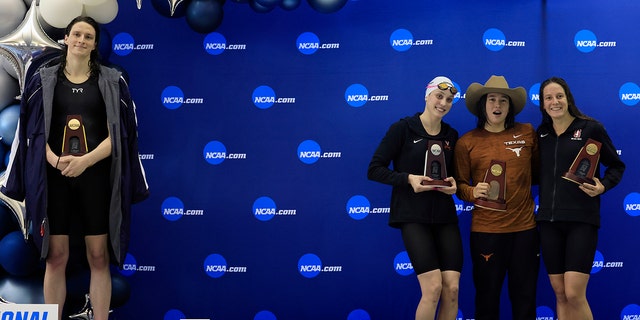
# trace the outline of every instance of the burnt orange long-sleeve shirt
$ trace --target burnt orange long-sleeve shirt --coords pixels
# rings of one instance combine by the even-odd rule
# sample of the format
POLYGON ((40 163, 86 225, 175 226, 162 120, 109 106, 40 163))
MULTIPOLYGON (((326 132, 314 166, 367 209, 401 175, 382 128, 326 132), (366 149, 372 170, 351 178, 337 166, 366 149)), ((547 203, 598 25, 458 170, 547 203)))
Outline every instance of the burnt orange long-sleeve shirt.
POLYGON ((506 193, 505 197, 507 208, 505 212, 492 210, 475 206, 472 212, 472 220, 471 231, 476 232, 498 233, 517 232, 531 229, 536 226, 534 219, 534 209, 535 205, 531 191, 533 169, 537 165, 538 157, 538 150, 536 134, 534 128, 529 124, 516 123, 514 127, 495 134, 483 129, 474 129, 463 135, 456 143, 454 157, 455 177, 457 184, 457 195, 461 200, 473 203, 475 199, 473 195, 473 189, 476 184, 483 181, 491 160, 500 160, 506 162, 506 193))

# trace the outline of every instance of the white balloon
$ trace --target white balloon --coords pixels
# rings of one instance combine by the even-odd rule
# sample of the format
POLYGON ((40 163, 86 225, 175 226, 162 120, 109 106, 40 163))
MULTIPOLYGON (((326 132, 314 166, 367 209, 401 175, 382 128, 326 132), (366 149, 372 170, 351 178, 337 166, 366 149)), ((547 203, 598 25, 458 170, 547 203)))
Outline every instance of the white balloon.
POLYGON ((15 79, 18 79, 18 71, 6 57, 0 56, 0 63, 5 71, 15 79))
POLYGON ((80 0, 81 3, 85 5, 94 6, 96 6, 102 4, 107 1, 113 1, 111 0, 80 0))
POLYGON ((50 25, 57 28, 65 28, 70 21, 76 17, 82 15, 83 5, 76 0, 40 0, 39 6, 40 8, 40 13, 43 19, 50 25))
POLYGON ((0 38, 8 34, 16 28, 22 21, 24 19, 27 8, 22 0, 0 0, 0 38))
POLYGON ((20 90, 18 81, 11 76, 11 75, 4 71, 0 71, 0 110, 11 104, 15 101, 17 96, 20 95, 20 90))
POLYGON ((116 0, 108 0, 103 3, 96 5, 84 5, 83 14, 85 16, 90 16, 99 23, 106 24, 114 20, 118 13, 118 4, 116 0))

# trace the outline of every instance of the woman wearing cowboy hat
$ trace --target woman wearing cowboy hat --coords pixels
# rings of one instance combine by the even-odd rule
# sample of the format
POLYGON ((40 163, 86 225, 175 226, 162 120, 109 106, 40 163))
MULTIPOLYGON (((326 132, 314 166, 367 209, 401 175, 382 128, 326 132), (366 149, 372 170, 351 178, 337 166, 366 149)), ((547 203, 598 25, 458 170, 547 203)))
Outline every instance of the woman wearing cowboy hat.
POLYGON ((515 122, 515 116, 524 108, 527 98, 525 88, 510 88, 504 77, 494 75, 483 85, 474 82, 468 87, 465 97, 468 110, 478 118, 477 127, 461 137, 455 147, 454 160, 455 176, 458 186, 457 195, 462 201, 475 202, 479 199, 494 199, 496 205, 485 206, 475 205, 472 214, 470 245, 473 268, 473 278, 476 291, 475 302, 475 320, 499 319, 501 289, 504 280, 507 275, 509 295, 512 306, 512 320, 536 319, 536 289, 539 266, 539 242, 534 215, 534 201, 531 193, 532 177, 538 155, 536 134, 532 125, 515 122), (502 161, 497 170, 488 170, 495 160, 502 161), (494 175, 499 177, 489 183, 485 177, 494 175), (504 199, 496 198, 497 194, 502 194, 504 199))

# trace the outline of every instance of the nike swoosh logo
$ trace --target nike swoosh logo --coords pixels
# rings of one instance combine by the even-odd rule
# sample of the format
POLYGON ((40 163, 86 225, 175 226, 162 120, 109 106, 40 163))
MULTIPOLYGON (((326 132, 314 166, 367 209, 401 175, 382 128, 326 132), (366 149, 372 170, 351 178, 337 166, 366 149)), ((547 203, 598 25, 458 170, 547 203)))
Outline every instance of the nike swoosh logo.
POLYGON ((423 140, 424 139, 419 139, 417 140, 413 140, 413 142, 414 144, 419 142, 423 140))
POLYGON ((516 139, 522 136, 524 134, 521 134, 517 135, 513 135, 513 138, 516 139))
POLYGON ((540 134, 540 137, 543 138, 547 136, 549 134, 547 133, 543 134, 540 134))

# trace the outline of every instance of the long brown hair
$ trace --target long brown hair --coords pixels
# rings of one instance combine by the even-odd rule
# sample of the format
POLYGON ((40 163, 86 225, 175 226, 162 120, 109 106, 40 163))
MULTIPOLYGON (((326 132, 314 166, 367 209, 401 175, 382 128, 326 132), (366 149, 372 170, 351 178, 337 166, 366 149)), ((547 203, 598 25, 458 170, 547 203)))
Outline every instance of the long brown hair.
MULTIPOLYGON (((100 38, 100 27, 98 23, 93 18, 86 16, 78 16, 71 21, 67 26, 65 30, 65 36, 69 36, 72 28, 76 23, 80 22, 84 22, 92 26, 95 32, 95 48, 91 51, 90 55, 89 64, 90 72, 91 76, 97 76, 100 72, 100 57, 98 49, 98 46, 100 38)), ((68 49, 66 45, 64 45, 60 59, 60 67, 58 71, 59 74, 62 75, 66 66, 67 50, 68 49)))

